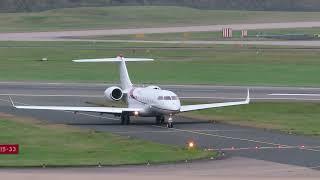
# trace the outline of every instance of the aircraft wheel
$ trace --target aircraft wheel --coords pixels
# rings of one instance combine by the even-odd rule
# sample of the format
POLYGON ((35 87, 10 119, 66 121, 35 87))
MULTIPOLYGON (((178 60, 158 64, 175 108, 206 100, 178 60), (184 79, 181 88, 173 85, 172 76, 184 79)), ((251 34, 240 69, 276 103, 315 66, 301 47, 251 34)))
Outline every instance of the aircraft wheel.
POLYGON ((165 119, 165 117, 163 116, 156 116, 156 124, 158 125, 162 125, 164 123, 165 119))
POLYGON ((130 116, 128 115, 121 115, 121 125, 129 125, 130 123, 130 116))
POLYGON ((173 128, 173 123, 169 122, 167 125, 168 128, 173 128))
POLYGON ((124 115, 121 115, 121 125, 124 125, 125 123, 125 119, 124 115))
POLYGON ((156 116, 156 124, 159 125, 161 124, 161 116, 156 116))
POLYGON ((165 120, 165 117, 163 116, 161 116, 160 120, 160 124, 163 124, 165 120))
POLYGON ((173 128, 173 119, 171 113, 168 119, 167 127, 169 128, 173 128))
POLYGON ((128 115, 124 115, 126 116, 125 119, 126 119, 125 124, 128 125, 130 124, 130 116, 128 115))

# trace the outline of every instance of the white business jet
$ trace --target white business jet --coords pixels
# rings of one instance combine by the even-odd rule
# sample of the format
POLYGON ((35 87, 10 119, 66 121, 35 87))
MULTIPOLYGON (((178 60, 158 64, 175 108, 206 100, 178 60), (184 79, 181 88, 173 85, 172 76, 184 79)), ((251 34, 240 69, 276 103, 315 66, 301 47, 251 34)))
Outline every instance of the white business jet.
POLYGON ((14 107, 18 109, 52 110, 80 112, 91 112, 111 114, 121 117, 121 124, 126 125, 130 124, 130 116, 152 117, 156 117, 156 124, 163 124, 167 116, 167 128, 173 128, 173 115, 184 112, 206 109, 238 105, 249 104, 250 100, 248 89, 246 100, 235 102, 215 103, 209 104, 187 105, 181 105, 179 98, 176 94, 170 91, 161 89, 157 86, 139 87, 133 86, 129 77, 126 66, 126 62, 137 61, 153 61, 153 59, 129 58, 125 58, 121 56, 116 57, 118 58, 92 59, 73 60, 73 62, 116 62, 119 64, 120 76, 120 81, 121 87, 114 86, 106 89, 104 93, 106 100, 115 101, 123 100, 128 104, 128 108, 104 107, 84 107, 62 106, 15 106, 10 97, 10 99, 14 107))

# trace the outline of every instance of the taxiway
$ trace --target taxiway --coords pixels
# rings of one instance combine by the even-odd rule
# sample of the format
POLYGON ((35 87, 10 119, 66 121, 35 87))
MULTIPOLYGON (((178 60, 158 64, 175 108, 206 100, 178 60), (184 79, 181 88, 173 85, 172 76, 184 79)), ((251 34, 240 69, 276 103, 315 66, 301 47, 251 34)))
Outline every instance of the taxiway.
MULTIPOLYGON (((31 117, 47 121, 51 123, 59 123, 72 125, 83 128, 92 129, 98 131, 104 131, 166 144, 185 146, 189 140, 195 141, 197 145, 208 150, 216 150, 222 152, 227 156, 248 158, 268 161, 285 164, 301 166, 318 169, 320 164, 320 139, 311 137, 284 134, 276 131, 265 130, 224 124, 217 124, 199 120, 180 117, 175 118, 175 128, 171 129, 154 125, 154 119, 146 118, 132 118, 132 125, 128 126, 123 126, 119 125, 119 118, 111 116, 102 116, 97 114, 85 113, 79 113, 75 114, 71 112, 17 110, 10 106, 8 95, 12 96, 16 104, 35 105, 72 105, 76 106, 89 105, 85 102, 103 99, 102 92, 109 85, 97 84, 73 84, 51 83, 37 83, 23 82, 19 83, 1 82, 0 87, 1 94, 0 101, 0 112, 8 113, 23 116, 31 117)), ((180 96, 198 99, 208 101, 222 101, 244 98, 246 94, 246 87, 228 86, 204 86, 182 85, 160 86, 176 91, 180 96)), ((251 87, 252 96, 254 100, 272 101, 276 100, 287 101, 319 101, 320 88, 276 87, 251 87)))

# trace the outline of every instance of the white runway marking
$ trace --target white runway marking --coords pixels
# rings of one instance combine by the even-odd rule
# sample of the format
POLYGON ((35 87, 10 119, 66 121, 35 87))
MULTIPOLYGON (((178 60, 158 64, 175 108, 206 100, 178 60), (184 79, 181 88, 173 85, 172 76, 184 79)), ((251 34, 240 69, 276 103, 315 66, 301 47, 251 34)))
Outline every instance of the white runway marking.
MULTIPOLYGON (((252 97, 249 99, 254 100, 287 100, 304 101, 320 101, 320 99, 312 98, 307 98, 291 97, 280 97, 278 98, 274 97, 266 98, 252 97)), ((242 100, 246 98, 240 97, 221 97, 217 96, 205 97, 185 97, 183 96, 178 98, 183 99, 211 99, 228 100, 242 100)))
MULTIPOLYGON (((133 133, 177 133, 177 131, 174 131, 169 129, 167 130, 155 130, 151 131, 153 130, 147 131, 114 131, 111 133, 118 133, 122 134, 133 133)), ((195 130, 193 131, 202 132, 227 132, 244 131, 242 130, 195 130)))
POLYGON ((177 133, 177 131, 169 131, 171 130, 164 131, 160 131, 154 130, 156 131, 112 131, 112 133, 123 134, 132 134, 147 133, 177 133))
POLYGON ((177 90, 173 90, 171 91, 182 92, 216 92, 216 90, 206 89, 208 90, 202 89, 182 89, 184 90, 179 89, 177 90))
POLYGON ((233 151, 250 150, 266 150, 271 149, 275 150, 288 149, 312 149, 310 148, 315 149, 320 148, 320 146, 276 146, 278 147, 272 146, 261 146, 263 147, 255 146, 257 147, 252 147, 238 148, 234 147, 226 148, 212 149, 208 149, 206 150, 213 151, 233 151))
MULTIPOLYGON (((260 144, 272 145, 273 146, 291 147, 292 146, 288 145, 276 143, 264 141, 255 140, 251 139, 242 138, 227 136, 215 134, 212 134, 200 132, 189 130, 174 128, 170 128, 173 130, 184 132, 187 132, 200 135, 215 137, 227 139, 243 141, 252 142, 260 144)), ((302 149, 316 152, 320 152, 320 150, 307 148, 306 147, 302 149)), ((153 125, 154 127, 165 128, 165 127, 153 125)))
MULTIPOLYGON (((0 101, 6 102, 10 103, 11 108, 12 107, 11 102, 10 100, 2 99, 0 99, 0 101)), ((29 104, 22 103, 20 102, 14 101, 14 103, 20 104, 23 105, 31 105, 29 104)))
MULTIPOLYGON (((320 94, 279 94, 274 93, 270 94, 266 94, 266 95, 273 96, 288 96, 286 97, 275 97, 265 98, 253 97, 250 99, 255 100, 287 100, 306 101, 320 101, 320 99, 318 98, 303 98, 303 96, 308 97, 320 97, 320 94), (292 96, 298 96, 296 97, 290 97, 292 96)), ((104 96, 102 95, 84 95, 78 94, 80 95, 64 94, 0 94, 0 96, 11 96, 30 97, 78 97, 97 98, 101 98, 104 96)), ((246 98, 244 97, 233 97, 213 96, 191 96, 189 97, 185 96, 181 96, 180 99, 210 99, 229 100, 241 100, 246 98)))
POLYGON ((193 96, 187 97, 185 96, 179 97, 181 99, 244 99, 242 98, 233 98, 219 97, 215 96, 217 97, 213 97, 211 96, 212 97, 204 96, 195 96, 197 97, 193 96))
POLYGON ((271 96, 320 96, 320 94, 285 94, 277 93, 268 94, 271 96))
MULTIPOLYGON (((111 120, 116 121, 120 121, 120 119, 116 118, 107 117, 103 116, 95 115, 84 113, 79 113, 79 112, 76 114, 85 115, 86 116, 99 118, 111 120)), ((66 112, 68 111, 63 111, 66 112)))
POLYGON ((39 94, 0 94, 0 96, 17 96, 32 97, 103 97, 103 95, 79 95, 63 94, 41 94, 43 95, 39 94))
POLYGON ((314 169, 319 169, 320 168, 320 164, 319 166, 315 166, 309 167, 307 168, 314 169))
MULTIPOLYGON (((196 41, 163 41, 159 40, 157 41, 137 40, 95 40, 93 41, 100 42, 107 42, 114 43, 112 42, 121 43, 146 43, 167 44, 196 44, 201 45, 199 44, 207 45, 211 44, 212 45, 218 45, 216 44, 225 45, 258 45, 279 46, 299 46, 314 47, 318 47, 320 46, 320 42, 319 40, 315 41, 297 41, 299 40, 293 41, 236 41, 238 40, 232 41, 225 41, 221 40, 215 41, 200 41, 202 40, 196 41)), ((44 39, 42 40, 50 41, 54 40, 55 41, 67 41, 65 40, 72 41, 92 41, 92 39, 67 39, 58 38, 54 39, 44 39)), ((25 41, 29 39, 23 39, 25 41)))
POLYGON ((253 100, 287 100, 302 101, 320 101, 320 99, 310 98, 298 98, 294 97, 290 98, 292 97, 289 97, 285 98, 250 98, 253 100))

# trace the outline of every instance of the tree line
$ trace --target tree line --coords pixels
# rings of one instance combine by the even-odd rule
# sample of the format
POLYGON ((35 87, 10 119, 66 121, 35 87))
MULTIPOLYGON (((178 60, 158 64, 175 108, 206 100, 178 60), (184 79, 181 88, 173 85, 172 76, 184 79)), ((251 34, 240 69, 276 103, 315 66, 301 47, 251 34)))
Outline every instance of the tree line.
POLYGON ((255 10, 278 11, 320 11, 320 0, 0 0, 0 12, 24 12, 41 11, 50 9, 61 8, 77 7, 90 6, 109 6, 132 5, 165 5, 180 6, 184 6, 202 9, 218 9, 225 10, 223 9, 242 10, 255 10))

